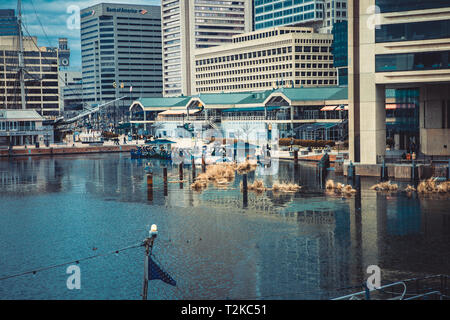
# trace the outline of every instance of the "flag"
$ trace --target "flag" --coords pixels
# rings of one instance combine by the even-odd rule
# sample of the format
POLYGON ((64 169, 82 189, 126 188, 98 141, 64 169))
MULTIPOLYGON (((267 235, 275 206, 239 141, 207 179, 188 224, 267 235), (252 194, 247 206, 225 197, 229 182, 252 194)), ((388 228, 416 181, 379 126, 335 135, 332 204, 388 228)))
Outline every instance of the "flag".
POLYGON ((120 86, 123 90, 124 87, 124 85, 123 81, 120 85, 120 86))
POLYGON ((130 92, 134 91, 133 90, 133 88, 134 87, 130 86, 130 92))
POLYGON ((156 264, 151 257, 149 257, 148 270, 148 280, 161 280, 166 283, 173 286, 176 286, 176 281, 171 277, 156 264))
POLYGON ((113 82, 113 87, 116 88, 117 88, 117 86, 116 82, 113 82))

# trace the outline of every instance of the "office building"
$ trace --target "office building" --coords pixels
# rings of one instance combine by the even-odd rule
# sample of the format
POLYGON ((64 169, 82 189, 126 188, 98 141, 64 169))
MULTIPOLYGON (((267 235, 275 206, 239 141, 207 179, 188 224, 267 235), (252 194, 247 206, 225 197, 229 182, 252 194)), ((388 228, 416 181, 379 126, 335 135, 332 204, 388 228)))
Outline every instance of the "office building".
POLYGON ((161 11, 159 6, 102 3, 97 5, 81 10, 81 38, 82 72, 84 102, 90 105, 98 105, 124 96, 141 97, 154 97, 161 96, 162 92, 161 36, 161 11))
MULTIPOLYGON (((52 118, 57 117, 60 113, 59 95, 58 74, 58 51, 52 48, 37 47, 37 37, 24 37, 24 54, 25 72, 26 108, 35 110, 43 116, 52 118)), ((18 51, 19 45, 17 36, 4 36, 0 38, 0 91, 2 94, 0 97, 0 109, 22 109, 21 101, 20 84, 18 74, 18 51)))
POLYGON ((193 80, 195 70, 193 61, 195 50, 230 43, 234 35, 252 31, 252 4, 250 0, 228 1, 188 0, 184 1, 172 0, 162 0, 162 8, 163 65, 164 96, 190 95, 193 91, 193 80))
POLYGON ((348 85, 348 21, 343 21, 334 24, 332 29, 333 41, 332 49, 334 66, 336 68, 338 83, 338 85, 348 85))
POLYGON ((59 81, 61 96, 60 94, 60 99, 61 111, 63 111, 65 115, 70 115, 77 111, 83 111, 82 79, 82 73, 79 71, 60 71, 59 81))
POLYGON ((19 32, 18 27, 18 21, 16 16, 15 15, 15 11, 12 9, 0 9, 0 36, 18 36, 19 32))
POLYGON ((420 134, 418 139, 411 139, 407 144, 418 156, 449 159, 450 151, 450 55, 450 2, 442 0, 399 0, 395 1, 385 0, 349 0, 349 144, 351 160, 362 164, 376 164, 382 162, 386 154, 386 113, 385 109, 386 89, 395 88, 405 88, 418 89, 418 127, 420 134), (373 9, 375 5, 381 11, 377 14, 373 9))
POLYGON ((197 50, 195 56, 195 93, 238 92, 256 90, 269 90, 280 87, 298 88, 303 87, 336 86, 336 72, 333 66, 333 57, 331 53, 332 35, 315 33, 312 28, 296 27, 277 27, 234 36, 231 44, 197 50))
POLYGON ((308 26, 313 27, 317 32, 326 33, 331 33, 334 23, 347 20, 347 0, 258 0, 254 0, 254 12, 255 30, 279 26, 308 26))

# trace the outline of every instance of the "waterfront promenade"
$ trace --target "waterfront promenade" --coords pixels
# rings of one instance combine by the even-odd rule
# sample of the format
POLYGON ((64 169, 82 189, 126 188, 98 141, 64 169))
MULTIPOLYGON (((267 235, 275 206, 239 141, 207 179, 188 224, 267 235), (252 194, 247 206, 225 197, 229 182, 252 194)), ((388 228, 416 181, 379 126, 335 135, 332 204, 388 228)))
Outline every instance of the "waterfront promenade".
POLYGON ((118 145, 112 141, 107 141, 102 144, 89 144, 78 142, 67 144, 68 143, 50 144, 48 147, 44 146, 37 148, 33 145, 23 146, 14 146, 11 151, 8 148, 0 149, 0 158, 4 157, 29 156, 55 155, 70 154, 108 153, 113 152, 128 152, 138 144, 144 144, 144 140, 127 141, 127 144, 123 144, 123 139, 118 145))

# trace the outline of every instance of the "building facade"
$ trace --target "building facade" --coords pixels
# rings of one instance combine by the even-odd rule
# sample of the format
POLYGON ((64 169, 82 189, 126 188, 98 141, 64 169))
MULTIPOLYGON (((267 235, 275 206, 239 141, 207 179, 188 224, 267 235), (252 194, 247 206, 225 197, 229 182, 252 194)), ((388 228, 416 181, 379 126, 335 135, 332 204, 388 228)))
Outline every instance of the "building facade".
POLYGON ((39 143, 40 144, 48 144, 53 143, 54 138, 53 127, 45 125, 45 119, 34 110, 0 110, 0 147, 21 146, 39 143))
POLYGON ((419 90, 419 104, 418 108, 420 136, 407 143, 420 155, 447 158, 450 154, 450 38, 450 2, 442 0, 431 0, 427 1, 407 0, 390 1, 386 0, 367 0, 361 1, 349 0, 349 135, 350 156, 353 161, 365 164, 376 164, 382 162, 386 153, 386 113, 384 109, 386 98, 386 88, 415 88, 419 90))
POLYGON ((159 6, 151 6, 127 4, 116 4, 103 3, 81 10, 81 44, 83 88, 84 102, 92 106, 98 105, 125 96, 130 96, 130 89, 132 97, 153 97, 160 96, 162 92, 161 36, 161 11, 159 6))
POLYGON ((289 87, 296 88, 303 87, 332 86, 336 85, 336 73, 333 63, 333 57, 331 51, 332 35, 315 33, 312 28, 296 27, 276 27, 235 36, 231 39, 233 43, 216 47, 197 50, 195 56, 195 93, 227 92, 238 92, 256 90, 268 90, 279 87, 289 87))
POLYGON ((18 36, 19 32, 18 27, 18 21, 16 16, 15 15, 15 11, 12 9, 0 9, 0 36, 18 36))
POLYGON ((228 1, 188 0, 184 1, 174 0, 162 0, 161 12, 162 16, 163 60, 164 96, 190 95, 193 91, 194 59, 194 50, 220 45, 231 42, 234 35, 252 31, 252 0, 228 1))
POLYGON ((338 85, 348 85, 348 21, 341 21, 343 22, 338 22, 333 25, 332 33, 333 37, 333 43, 332 48, 334 64, 336 68, 337 73, 338 85))
POLYGON ((61 110, 65 115, 69 115, 83 110, 82 75, 81 71, 60 71, 60 91, 61 93, 60 98, 61 110))
MULTIPOLYGON (((44 117, 54 118, 60 115, 58 73, 58 50, 51 48, 37 47, 37 38, 33 37, 24 37, 24 44, 25 81, 26 99, 26 108, 35 110, 44 117)), ((2 94, 0 97, 0 109, 22 109, 21 103, 20 84, 18 74, 18 51, 19 45, 17 36, 4 36, 0 38, 0 91, 2 94)))
POLYGON ((334 23, 347 20, 347 0, 254 0, 255 30, 279 26, 310 26, 314 27, 316 31, 323 33, 331 33, 334 23))

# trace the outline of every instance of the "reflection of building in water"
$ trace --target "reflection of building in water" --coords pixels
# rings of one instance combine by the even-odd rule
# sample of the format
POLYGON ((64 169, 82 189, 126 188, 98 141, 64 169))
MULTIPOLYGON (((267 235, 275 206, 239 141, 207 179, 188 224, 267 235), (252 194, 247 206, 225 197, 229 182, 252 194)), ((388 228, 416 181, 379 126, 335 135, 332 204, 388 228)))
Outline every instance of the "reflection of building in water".
POLYGON ((40 159, 33 157, 33 159, 25 158, 19 158, 12 161, 0 161, 0 193, 22 193, 24 192, 36 194, 50 192, 57 192, 61 190, 62 186, 62 180, 64 176, 64 170, 68 169, 63 167, 57 159, 52 158, 40 159))
POLYGON ((270 254, 260 254, 261 263, 259 270, 260 283, 258 285, 262 296, 268 296, 281 293, 298 293, 279 297, 283 299, 307 297, 321 298, 321 290, 342 287, 348 285, 349 277, 350 251, 350 221, 348 211, 314 211, 296 212, 298 224, 298 237, 279 237, 265 241, 260 241, 261 252, 270 252, 270 254))
POLYGON ((413 198, 408 199, 400 197, 388 200, 386 196, 381 196, 377 202, 383 209, 378 211, 378 230, 377 234, 379 261, 381 269, 394 270, 400 270, 404 272, 422 274, 447 274, 450 266, 450 258, 448 254, 450 250, 450 241, 442 241, 449 233, 448 223, 450 215, 448 211, 448 200, 436 200, 413 198))
POLYGON ((386 218, 386 231, 388 235, 393 236, 401 236, 419 234, 421 230, 421 221, 422 215, 420 205, 417 200, 415 201, 412 199, 398 198, 395 205, 387 207, 386 218))

